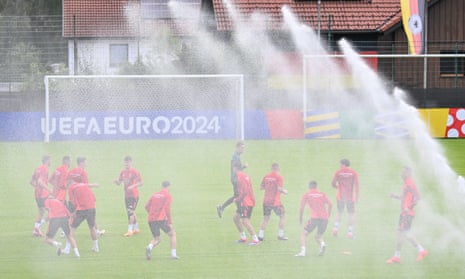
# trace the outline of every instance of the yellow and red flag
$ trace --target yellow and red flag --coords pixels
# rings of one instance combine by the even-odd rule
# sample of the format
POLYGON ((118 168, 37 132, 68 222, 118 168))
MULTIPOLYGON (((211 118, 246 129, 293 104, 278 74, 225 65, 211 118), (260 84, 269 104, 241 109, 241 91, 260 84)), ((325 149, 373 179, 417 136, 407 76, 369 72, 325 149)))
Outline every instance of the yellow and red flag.
POLYGON ((401 8, 403 25, 408 40, 409 52, 411 54, 424 54, 425 44, 424 40, 425 36, 425 0, 400 0, 401 4, 401 8))

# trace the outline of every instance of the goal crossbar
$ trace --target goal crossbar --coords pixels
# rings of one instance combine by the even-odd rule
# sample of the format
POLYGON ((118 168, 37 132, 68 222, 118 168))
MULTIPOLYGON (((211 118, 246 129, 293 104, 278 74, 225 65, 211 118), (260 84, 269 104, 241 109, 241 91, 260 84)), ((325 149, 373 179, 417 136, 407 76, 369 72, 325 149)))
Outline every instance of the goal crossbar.
MULTIPOLYGON (((422 80, 422 85, 425 90, 427 88, 428 78, 428 71, 431 66, 427 59, 433 58, 440 59, 457 59, 457 61, 465 61, 465 55, 462 51, 458 53, 430 54, 379 54, 357 54, 358 57, 362 59, 371 59, 375 58, 380 60, 387 59, 391 60, 398 59, 418 59, 422 60, 423 67, 422 80)), ((306 54, 302 55, 302 104, 303 118, 306 119, 306 114, 308 107, 308 102, 307 98, 308 94, 308 83, 307 79, 309 75, 309 61, 313 59, 329 58, 342 59, 348 57, 348 55, 339 53, 337 54, 331 54, 306 54)))
POLYGON ((50 139, 50 79, 66 79, 70 80, 75 79, 115 79, 185 79, 219 78, 227 78, 238 79, 239 83, 239 134, 238 136, 241 141, 245 138, 244 117, 245 112, 244 85, 244 75, 240 74, 201 74, 179 75, 162 74, 164 75, 73 75, 75 76, 67 75, 48 75, 44 76, 45 92, 45 108, 44 131, 44 141, 49 143, 50 139))

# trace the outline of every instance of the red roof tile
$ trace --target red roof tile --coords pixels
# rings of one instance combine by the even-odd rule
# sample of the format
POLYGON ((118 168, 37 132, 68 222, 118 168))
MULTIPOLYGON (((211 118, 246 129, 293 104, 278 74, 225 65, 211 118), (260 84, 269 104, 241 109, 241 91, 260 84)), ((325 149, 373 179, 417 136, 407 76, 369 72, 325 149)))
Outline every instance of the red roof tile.
POLYGON ((124 16, 124 7, 128 0, 114 0, 110 1, 94 0, 82 0, 78 1, 68 0, 63 0, 63 32, 64 37, 95 37, 104 35, 107 36, 129 36, 133 35, 133 31, 135 26, 125 20, 121 20, 124 16))
MULTIPOLYGON (((175 21, 169 19, 149 20, 130 20, 140 18, 140 0, 63 0, 63 36, 68 38, 77 37, 130 37, 143 36, 150 33, 154 30, 166 27, 171 29, 176 34, 188 34, 197 27, 199 23, 195 19, 175 21)), ((320 13, 322 31, 328 30, 328 18, 331 18, 330 29, 334 32, 381 32, 390 28, 401 20, 400 5, 400 0, 321 0, 320 13)), ((260 11, 269 17, 265 24, 266 28, 278 30, 283 28, 283 18, 281 10, 282 6, 288 6, 298 18, 302 22, 316 29, 317 23, 317 0, 230 0, 243 19, 255 12, 260 11)), ((218 30, 231 30, 233 25, 223 0, 212 0, 218 30)))
POLYGON ((63 36, 68 38, 77 37, 95 38, 108 37, 134 37, 147 35, 153 33, 156 29, 169 28, 176 34, 187 34, 191 29, 196 27, 197 21, 185 19, 181 21, 175 21, 170 19, 144 20, 139 20, 141 11, 140 6, 140 1, 135 0, 63 0, 63 36))
MULTIPOLYGON (((330 30, 341 32, 381 32, 388 29, 401 20, 400 5, 400 0, 359 0, 339 1, 321 0, 320 11, 320 27, 322 31, 330 30), (328 20, 331 20, 330 26, 328 29, 328 20)), ((316 29, 318 22, 318 0, 231 0, 236 10, 246 18, 255 12, 260 12, 265 14, 270 17, 270 21, 266 24, 269 29, 282 29, 283 18, 281 10, 282 6, 288 6, 301 22, 310 26, 316 29)), ((213 0, 214 11, 217 21, 217 26, 218 30, 230 30, 234 27, 226 7, 222 0, 213 0)))

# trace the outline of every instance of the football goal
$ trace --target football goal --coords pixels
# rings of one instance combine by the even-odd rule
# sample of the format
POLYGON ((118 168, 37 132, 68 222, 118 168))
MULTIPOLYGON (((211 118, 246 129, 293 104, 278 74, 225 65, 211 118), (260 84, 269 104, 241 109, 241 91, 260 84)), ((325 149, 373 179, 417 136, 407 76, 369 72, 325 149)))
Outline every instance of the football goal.
POLYGON ((404 137, 410 133, 409 127, 405 124, 410 118, 398 103, 410 103, 414 105, 430 105, 431 99, 427 97, 427 89, 434 88, 463 88, 465 84, 465 55, 459 52, 453 53, 448 52, 423 55, 359 53, 352 49, 343 48, 345 54, 332 54, 304 55, 302 62, 302 111, 306 138, 339 138, 343 137, 368 138, 375 136, 383 138, 390 137, 404 137))
POLYGON ((463 88, 465 84, 465 53, 461 51, 440 51, 440 53, 419 55, 395 54, 357 53, 353 51, 343 54, 303 55, 302 62, 302 87, 302 106, 303 112, 313 109, 321 98, 322 102, 326 96, 344 91, 357 93, 365 84, 373 88, 373 83, 380 82, 386 87, 398 87, 410 90, 421 90, 429 88, 463 88), (373 73, 378 77, 375 79, 373 73))
POLYGON ((103 75, 82 75, 80 76, 45 76, 45 113, 41 122, 45 141, 64 140, 137 139, 244 139, 244 79, 242 75, 118 75, 111 76, 103 75))

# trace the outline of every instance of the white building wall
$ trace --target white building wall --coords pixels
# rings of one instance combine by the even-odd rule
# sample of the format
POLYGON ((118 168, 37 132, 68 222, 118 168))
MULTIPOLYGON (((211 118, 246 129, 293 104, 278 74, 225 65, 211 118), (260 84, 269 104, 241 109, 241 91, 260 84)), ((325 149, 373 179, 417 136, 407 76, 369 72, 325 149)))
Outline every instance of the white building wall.
POLYGON ((133 63, 136 61, 138 53, 143 57, 144 56, 138 45, 137 41, 131 40, 114 40, 98 39, 96 40, 77 40, 76 47, 77 45, 77 73, 74 72, 74 66, 75 62, 74 55, 74 44, 73 40, 68 40, 68 57, 69 73, 70 75, 77 74, 92 74, 109 75, 118 74, 119 70, 119 66, 110 66, 110 44, 128 44, 128 62, 133 63))
POLYGON ((74 67, 75 63, 74 62, 74 41, 72 40, 68 40, 68 65, 69 75, 73 75, 75 74, 74 67))

